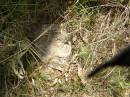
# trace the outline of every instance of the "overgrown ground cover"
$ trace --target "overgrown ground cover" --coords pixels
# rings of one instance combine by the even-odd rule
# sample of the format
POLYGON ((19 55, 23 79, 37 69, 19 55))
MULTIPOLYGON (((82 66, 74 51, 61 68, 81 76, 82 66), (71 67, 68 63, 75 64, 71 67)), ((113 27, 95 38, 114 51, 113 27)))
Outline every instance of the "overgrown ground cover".
MULTIPOLYGON (((60 22, 60 25, 62 33, 67 33, 66 40, 70 42, 72 47, 70 59, 67 64, 63 64, 64 71, 61 71, 54 68, 50 69, 49 62, 43 62, 38 50, 40 50, 35 48, 35 40, 37 39, 37 35, 33 34, 32 30, 33 26, 42 25, 41 20, 46 22, 46 16, 40 14, 49 14, 47 13, 42 13, 43 10, 47 10, 49 7, 49 3, 45 0, 35 0, 37 1, 29 0, 18 1, 12 0, 2 0, 0 8, 0 26, 1 30, 0 35, 0 94, 1 97, 129 97, 130 90, 129 89, 130 82, 129 81, 129 68, 122 68, 116 67, 105 70, 92 79, 89 79, 85 76, 91 71, 93 67, 107 60, 117 53, 119 49, 124 47, 128 45, 130 37, 129 32, 130 32, 129 25, 129 11, 127 7, 122 11, 118 11, 114 12, 111 10, 105 12, 100 10, 100 6, 88 7, 85 3, 90 1, 84 0, 78 1, 71 6, 65 11, 64 10, 65 15, 61 16, 63 22, 60 22)), ((58 12, 54 12, 54 14, 52 14, 54 10, 52 7, 51 10, 47 11, 55 19, 58 12)), ((115 5, 119 5, 121 1, 116 1, 115 5)), ((49 23, 53 23, 52 19, 49 23)), ((40 27, 35 28, 39 29, 40 27)), ((39 33, 39 35, 43 32, 39 33)))

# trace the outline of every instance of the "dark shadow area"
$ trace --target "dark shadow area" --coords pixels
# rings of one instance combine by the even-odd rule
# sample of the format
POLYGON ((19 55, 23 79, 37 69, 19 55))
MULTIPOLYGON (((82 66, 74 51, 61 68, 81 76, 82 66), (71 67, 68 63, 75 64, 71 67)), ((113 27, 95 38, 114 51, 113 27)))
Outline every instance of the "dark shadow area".
POLYGON ((128 46, 122 50, 119 54, 117 54, 109 60, 97 67, 88 75, 88 77, 92 77, 103 70, 109 67, 119 66, 124 67, 130 67, 130 45, 128 46))

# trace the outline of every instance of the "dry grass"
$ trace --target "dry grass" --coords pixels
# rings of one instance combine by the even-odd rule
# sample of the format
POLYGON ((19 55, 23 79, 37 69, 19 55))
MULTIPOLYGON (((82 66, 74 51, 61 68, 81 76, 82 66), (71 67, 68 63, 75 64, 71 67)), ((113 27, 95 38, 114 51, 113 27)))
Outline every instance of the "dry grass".
MULTIPOLYGON (((108 59, 114 55, 119 51, 119 49, 124 47, 128 45, 130 36, 129 35, 129 31, 130 31, 129 27, 125 27, 129 22, 129 12, 127 7, 125 11, 120 13, 116 13, 114 17, 111 16, 112 13, 110 11, 107 15, 103 15, 99 13, 96 14, 94 24, 91 28, 87 28, 86 25, 88 25, 93 14, 94 13, 88 13, 83 8, 81 12, 85 12, 80 16, 80 19, 77 15, 78 19, 76 20, 75 21, 75 17, 70 20, 67 24, 69 24, 65 27, 74 27, 70 30, 70 34, 72 35, 71 39, 73 39, 71 41, 74 47, 73 48, 74 55, 76 54, 77 65, 78 64, 82 66, 78 66, 78 70, 81 70, 81 73, 77 73, 83 83, 85 78, 83 78, 91 69, 94 65, 96 65, 100 64, 108 59), (73 24, 77 24, 75 25, 73 26, 73 24)), ((129 69, 124 68, 123 69, 115 67, 111 69, 108 69, 103 72, 98 76, 92 79, 89 83, 87 78, 85 86, 89 92, 87 95, 91 94, 97 97, 121 97, 119 96, 124 97, 125 93, 123 91, 128 89, 128 82, 129 82, 127 78, 129 69)))
POLYGON ((53 68, 49 68, 48 64, 46 68, 42 67, 36 70, 36 71, 28 82, 31 88, 27 93, 31 92, 31 95, 27 95, 28 96, 33 97, 42 97, 46 96, 47 97, 51 96, 56 97, 110 97, 127 97, 127 96, 129 92, 128 88, 129 84, 129 80, 127 79, 128 73, 128 69, 115 67, 111 69, 108 69, 101 73, 96 77, 92 79, 88 79, 86 78, 87 72, 89 72, 94 65, 98 65, 117 53, 120 48, 125 46, 128 44, 129 40, 129 29, 124 26, 129 22, 128 12, 127 9, 123 12, 120 14, 117 13, 114 17, 111 17, 111 12, 106 15, 103 15, 99 13, 97 13, 94 20, 95 23, 91 26, 85 26, 90 23, 89 19, 91 18, 92 13, 84 14, 87 13, 84 8, 84 13, 79 13, 81 14, 76 13, 69 20, 66 16, 67 22, 62 24, 62 29, 65 30, 68 34, 68 41, 72 41, 71 42, 73 48, 72 53, 72 58, 69 62, 65 70, 66 71, 58 71, 53 68))
MULTIPOLYGON (((72 48, 72 54, 71 58, 68 63, 63 65, 64 71, 58 70, 49 66, 49 62, 42 62, 36 65, 35 69, 30 68, 34 62, 38 62, 40 60, 39 56, 35 50, 30 44, 30 41, 27 40, 22 42, 17 40, 19 44, 17 48, 19 53, 11 59, 12 64, 10 64, 12 69, 11 70, 14 82, 15 77, 16 82, 11 83, 11 88, 6 88, 3 91, 6 91, 5 97, 128 97, 129 93, 129 81, 128 77, 129 73, 128 74, 129 69, 116 67, 109 69, 105 70, 92 79, 88 79, 86 76, 91 69, 95 66, 105 61, 110 58, 118 52, 120 48, 127 46, 129 42, 130 37, 129 33, 130 31, 129 27, 125 27, 129 22, 129 13, 127 9, 123 12, 114 14, 116 16, 111 16, 112 12, 107 13, 109 14, 104 15, 99 12, 98 13, 98 9, 87 9, 82 6, 74 6, 67 11, 71 12, 65 16, 64 19, 65 22, 60 25, 62 25, 61 29, 67 34, 66 40, 71 42, 72 48), (23 66, 20 59, 23 57, 27 57, 27 60, 22 59, 22 61, 28 62, 28 68, 25 72, 22 66, 23 66), (27 71, 30 73, 25 74, 22 81, 21 75, 27 71), (17 68, 17 64, 20 64, 21 67, 19 71, 19 65, 17 68), (21 51, 21 49, 25 49, 23 48, 27 47, 25 50, 21 51), (16 58, 18 62, 15 62, 16 58)), ((13 41, 8 40, 8 38, 6 43, 12 46, 16 46, 16 44, 12 45, 13 41)), ((11 56, 3 56, 2 62, 6 57, 6 59, 11 56)), ((41 38, 40 34, 35 40, 41 38)), ((10 72, 6 75, 8 76, 10 72)), ((1 93, 2 94, 2 90, 1 93)))

